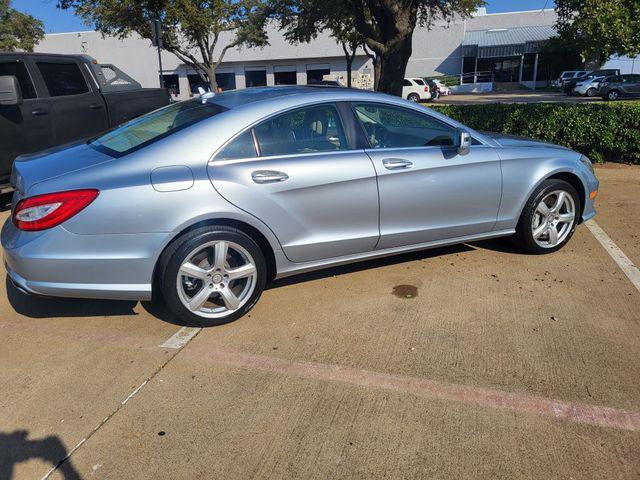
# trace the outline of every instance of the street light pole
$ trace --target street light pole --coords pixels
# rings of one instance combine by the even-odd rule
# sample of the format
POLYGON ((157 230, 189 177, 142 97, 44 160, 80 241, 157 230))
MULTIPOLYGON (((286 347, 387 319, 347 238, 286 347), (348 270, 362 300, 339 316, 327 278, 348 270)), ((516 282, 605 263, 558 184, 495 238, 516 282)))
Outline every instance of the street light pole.
POLYGON ((162 50, 162 27, 160 19, 155 19, 152 23, 152 44, 157 47, 158 60, 159 68, 159 80, 160 88, 164 88, 163 75, 163 71, 161 54, 162 50))

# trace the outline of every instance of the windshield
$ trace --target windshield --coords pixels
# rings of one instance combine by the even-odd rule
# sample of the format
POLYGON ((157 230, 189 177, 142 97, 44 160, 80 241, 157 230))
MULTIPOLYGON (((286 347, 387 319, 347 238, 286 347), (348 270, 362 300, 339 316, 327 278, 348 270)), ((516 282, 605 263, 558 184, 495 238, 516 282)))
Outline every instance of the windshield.
POLYGON ((221 106, 198 99, 193 99, 164 107, 121 125, 101 136, 90 141, 89 145, 109 155, 119 157, 144 147, 160 139, 203 120, 218 114, 228 109, 221 106))

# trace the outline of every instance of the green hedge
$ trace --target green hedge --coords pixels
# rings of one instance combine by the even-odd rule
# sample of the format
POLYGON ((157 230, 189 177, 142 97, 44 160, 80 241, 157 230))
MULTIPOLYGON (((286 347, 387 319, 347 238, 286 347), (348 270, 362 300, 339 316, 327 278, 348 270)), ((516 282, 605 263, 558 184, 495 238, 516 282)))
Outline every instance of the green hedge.
POLYGON ((499 132, 539 139, 568 147, 585 154, 594 161, 599 162, 606 160, 640 164, 640 102, 619 102, 617 103, 575 103, 569 104, 547 103, 526 104, 428 105, 432 108, 474 129, 499 132))

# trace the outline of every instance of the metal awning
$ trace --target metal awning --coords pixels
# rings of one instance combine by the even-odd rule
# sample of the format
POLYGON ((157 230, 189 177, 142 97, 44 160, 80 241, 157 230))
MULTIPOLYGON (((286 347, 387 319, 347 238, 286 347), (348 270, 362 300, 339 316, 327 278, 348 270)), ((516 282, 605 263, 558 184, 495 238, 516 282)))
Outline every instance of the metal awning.
POLYGON ((466 32, 462 43, 463 51, 463 56, 468 57, 489 58, 493 57, 518 56, 528 53, 538 53, 545 41, 556 35, 554 28, 548 24, 540 26, 530 26, 470 31, 466 32))

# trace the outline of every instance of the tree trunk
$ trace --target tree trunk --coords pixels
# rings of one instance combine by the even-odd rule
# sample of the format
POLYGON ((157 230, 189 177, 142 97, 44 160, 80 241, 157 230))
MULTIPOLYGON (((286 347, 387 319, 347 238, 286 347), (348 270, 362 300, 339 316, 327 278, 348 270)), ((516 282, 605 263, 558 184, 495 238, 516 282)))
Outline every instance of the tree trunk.
POLYGON ((207 71, 207 75, 209 80, 210 88, 212 92, 217 92, 218 87, 216 77, 216 66, 210 65, 212 66, 208 66, 207 71))
POLYGON ((387 93, 392 95, 401 96, 403 83, 407 65, 412 53, 412 31, 405 35, 403 39, 394 44, 392 48, 386 48, 382 51, 377 53, 376 57, 379 61, 379 77, 376 83, 376 91, 387 93))
POLYGON ((347 83, 347 87, 350 88, 352 87, 352 71, 353 57, 349 55, 346 56, 347 83))

